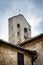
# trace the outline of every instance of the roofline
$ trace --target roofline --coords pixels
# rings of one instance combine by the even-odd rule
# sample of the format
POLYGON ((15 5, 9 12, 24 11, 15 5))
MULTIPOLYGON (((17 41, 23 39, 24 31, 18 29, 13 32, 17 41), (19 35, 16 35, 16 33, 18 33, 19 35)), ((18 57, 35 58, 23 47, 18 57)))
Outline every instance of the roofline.
POLYGON ((7 19, 9 20, 20 15, 23 16, 27 23, 30 27, 31 28, 30 24, 28 23, 26 19, 22 14, 18 14, 18 15, 13 16, 7 19))
POLYGON ((13 16, 7 19, 9 20, 20 15, 21 15, 23 14, 20 14, 13 16))
POLYGON ((43 37, 43 33, 41 33, 41 34, 30 39, 19 44, 19 46, 22 46, 30 43, 34 41, 35 40, 36 40, 41 37, 43 37))
POLYGON ((0 44, 4 44, 12 48, 14 48, 20 51, 25 52, 31 55, 35 55, 36 53, 36 51, 29 50, 22 48, 19 46, 17 46, 7 42, 0 39, 0 44))
POLYGON ((31 29, 31 27, 26 18, 24 17, 26 16, 23 16, 27 23, 30 27, 31 29))

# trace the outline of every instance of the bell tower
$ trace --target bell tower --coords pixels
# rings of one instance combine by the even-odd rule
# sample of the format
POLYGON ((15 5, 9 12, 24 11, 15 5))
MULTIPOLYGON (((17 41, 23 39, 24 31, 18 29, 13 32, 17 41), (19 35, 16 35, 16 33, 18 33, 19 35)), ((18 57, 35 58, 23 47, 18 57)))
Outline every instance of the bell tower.
POLYGON ((9 27, 9 42, 11 42, 13 44, 19 44, 24 41, 28 40, 31 36, 31 27, 25 18, 22 14, 21 14, 14 16, 8 19, 9 27))

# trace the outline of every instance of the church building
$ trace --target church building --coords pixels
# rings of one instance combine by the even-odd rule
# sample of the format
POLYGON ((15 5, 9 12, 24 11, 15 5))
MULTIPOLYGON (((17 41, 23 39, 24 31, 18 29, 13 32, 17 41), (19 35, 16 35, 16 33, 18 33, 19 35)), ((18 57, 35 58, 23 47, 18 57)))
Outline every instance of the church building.
POLYGON ((20 14, 15 16, 14 16, 8 19, 8 22, 9 26, 8 24, 9 30, 9 42, 3 41, 5 40, 0 39, 0 65, 43 65, 43 33, 41 33, 41 34, 34 37, 31 37, 31 26, 30 25, 22 14, 20 14))

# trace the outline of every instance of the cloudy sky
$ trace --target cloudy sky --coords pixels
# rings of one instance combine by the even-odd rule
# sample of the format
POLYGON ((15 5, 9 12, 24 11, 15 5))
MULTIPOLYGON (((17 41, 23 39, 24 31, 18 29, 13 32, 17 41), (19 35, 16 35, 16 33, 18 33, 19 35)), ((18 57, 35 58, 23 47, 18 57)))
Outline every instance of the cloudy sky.
POLYGON ((43 0, 0 0, 0 39, 4 39, 4 40, 8 41, 8 18, 10 18, 11 17, 19 14, 19 8, 21 10, 20 13, 24 15, 28 22, 31 26, 31 36, 35 36, 41 33, 43 33, 43 0))

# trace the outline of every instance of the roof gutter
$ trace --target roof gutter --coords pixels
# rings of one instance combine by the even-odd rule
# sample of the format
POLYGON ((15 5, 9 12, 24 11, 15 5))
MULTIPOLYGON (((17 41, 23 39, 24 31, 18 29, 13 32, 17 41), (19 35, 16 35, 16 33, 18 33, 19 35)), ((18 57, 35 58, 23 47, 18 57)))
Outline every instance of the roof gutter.
POLYGON ((34 65, 34 62, 37 58, 37 51, 33 51, 34 53, 31 58, 32 60, 32 65, 34 65))

